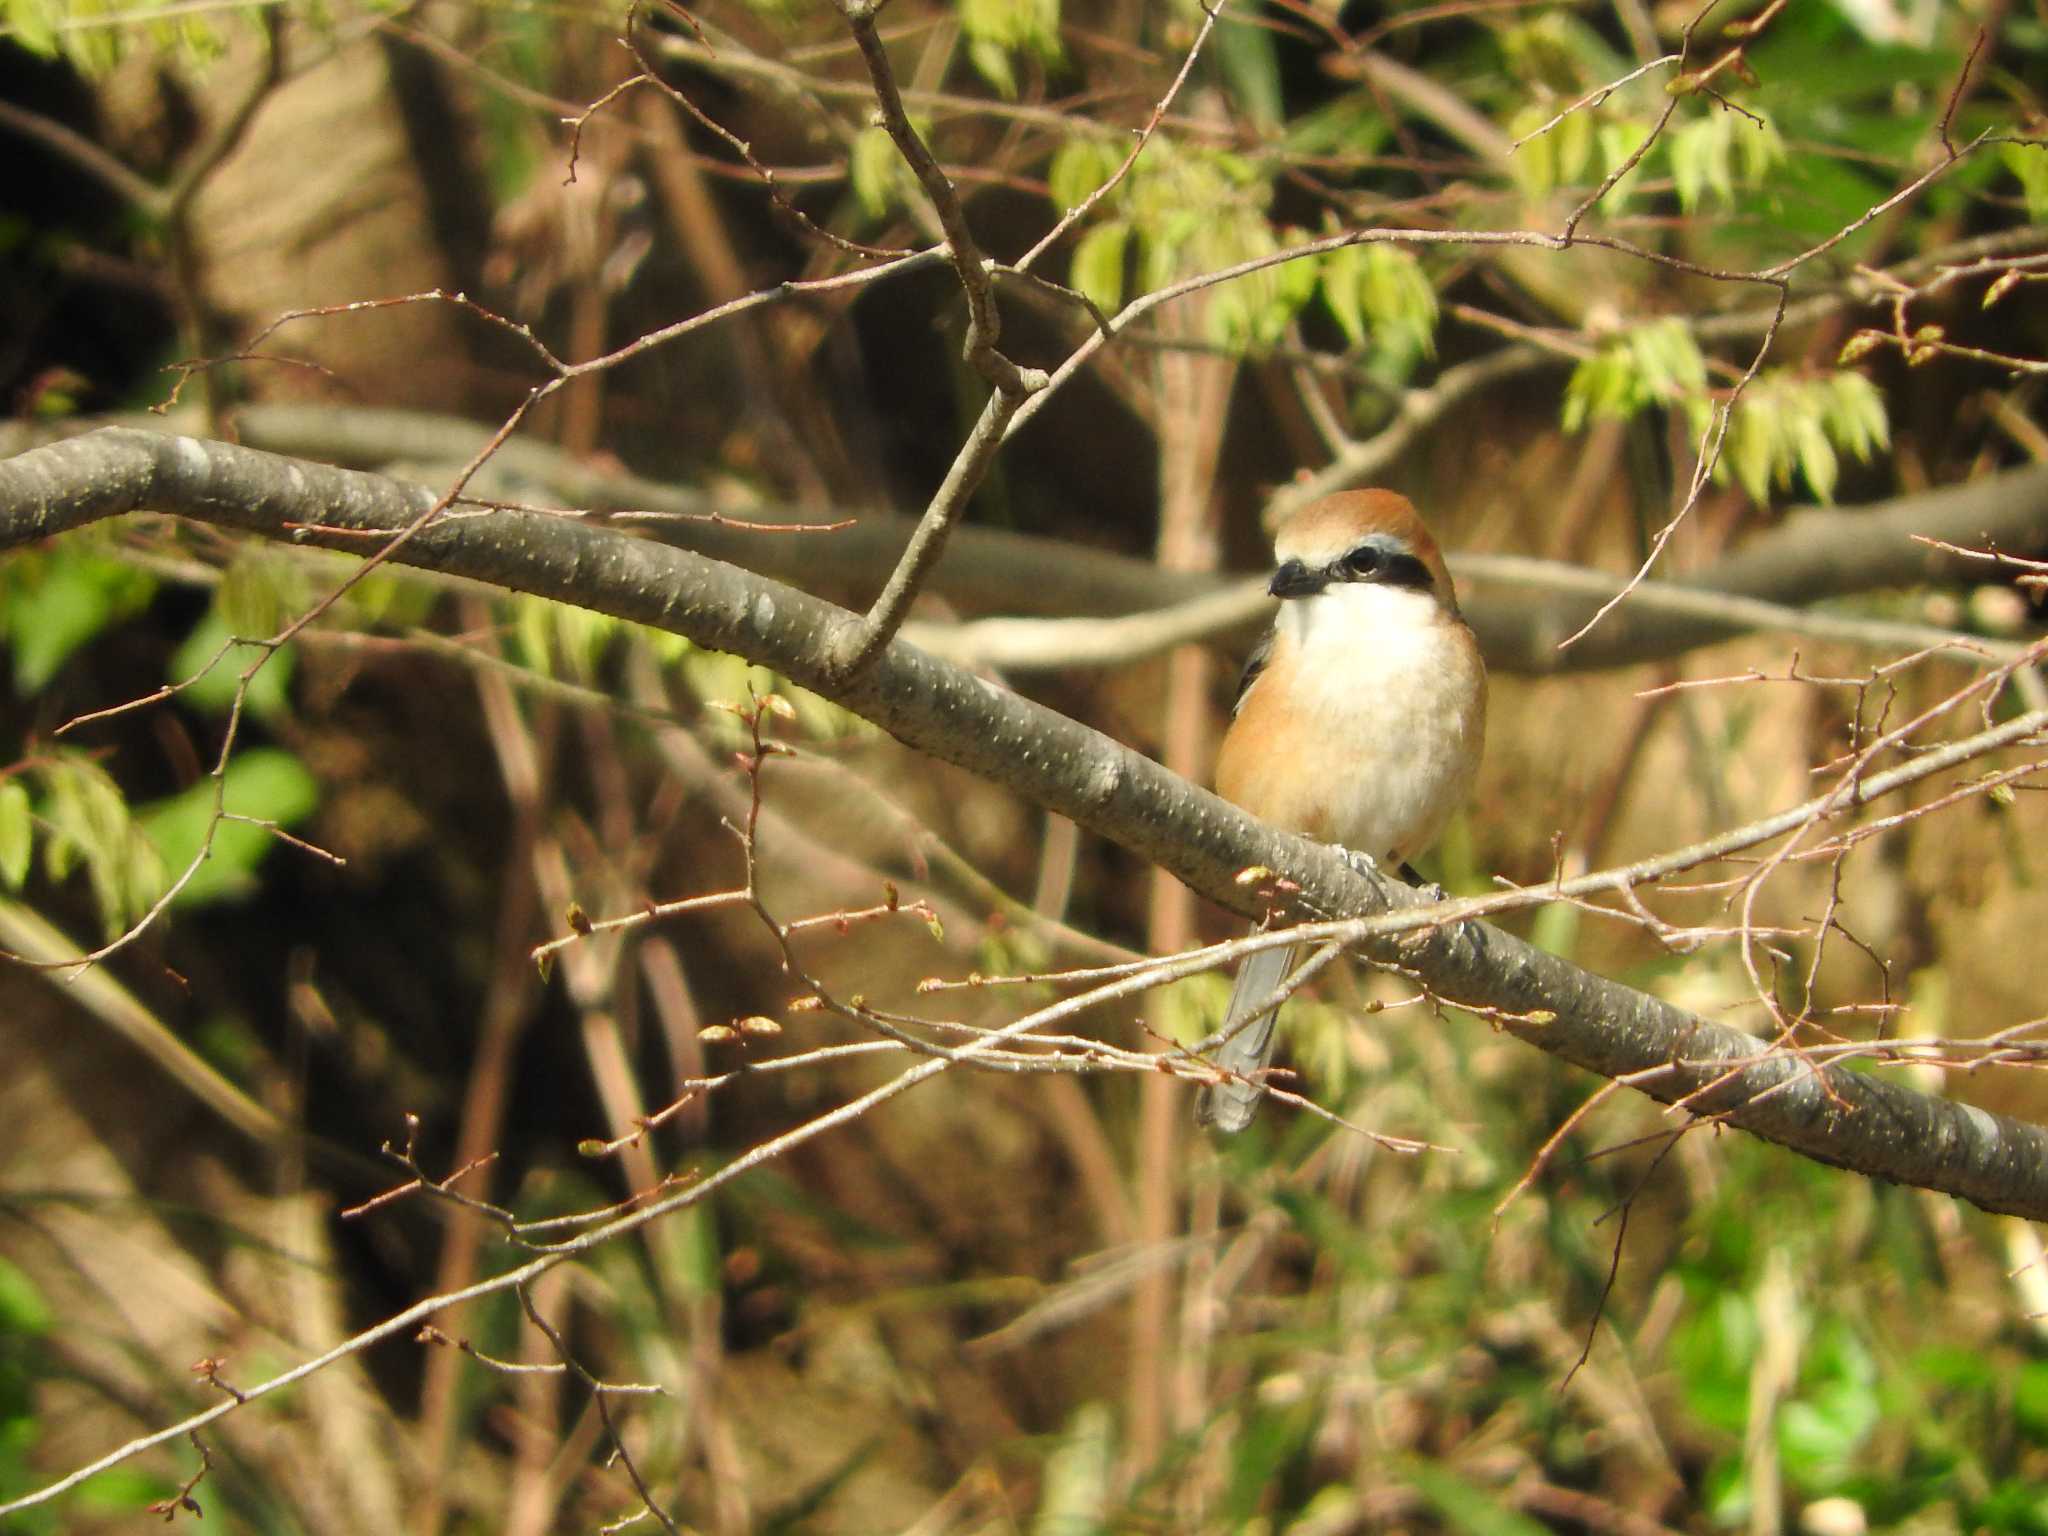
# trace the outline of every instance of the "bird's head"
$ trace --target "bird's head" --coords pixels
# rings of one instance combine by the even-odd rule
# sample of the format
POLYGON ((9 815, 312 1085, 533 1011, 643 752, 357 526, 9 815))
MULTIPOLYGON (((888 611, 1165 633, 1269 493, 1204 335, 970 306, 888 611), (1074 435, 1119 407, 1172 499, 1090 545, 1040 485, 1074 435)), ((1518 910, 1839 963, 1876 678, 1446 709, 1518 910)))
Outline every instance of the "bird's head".
POLYGON ((1456 598, 1438 546, 1409 501, 1396 493, 1376 489, 1344 492, 1325 497, 1290 515, 1276 537, 1276 567, 1268 589, 1282 600, 1309 597, 1344 589, 1352 584, 1408 592, 1430 598, 1455 615, 1456 598))

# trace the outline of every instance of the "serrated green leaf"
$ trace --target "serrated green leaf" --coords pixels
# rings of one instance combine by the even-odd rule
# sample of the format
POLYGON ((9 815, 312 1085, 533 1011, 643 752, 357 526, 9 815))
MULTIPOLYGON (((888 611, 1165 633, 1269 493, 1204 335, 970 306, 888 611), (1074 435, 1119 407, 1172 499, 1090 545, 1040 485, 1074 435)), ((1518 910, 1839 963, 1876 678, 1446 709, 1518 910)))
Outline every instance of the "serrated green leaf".
POLYGON ((0 782, 0 883, 11 889, 18 889, 26 878, 32 860, 33 824, 30 795, 19 779, 10 778, 0 782))
POLYGON ((56 58, 59 52, 56 8, 38 0, 21 0, 21 3, 10 5, 5 12, 12 39, 28 51, 45 58, 56 58))
POLYGON ((1768 502, 1775 450, 1772 425, 1768 414, 1752 409, 1746 399, 1734 412, 1724 444, 1723 462, 1731 464, 1737 481, 1754 502, 1762 506, 1768 502))
POLYGON ((1682 322, 1672 319, 1639 326, 1608 342, 1594 357, 1581 361, 1568 382, 1563 414, 1564 429, 1574 432, 1595 419, 1626 420, 1652 404, 1679 407, 1694 415, 1704 401, 1705 363, 1696 341, 1682 322))
POLYGON ((1827 381, 1824 421, 1832 439, 1862 462, 1868 462, 1875 452, 1889 445, 1888 418, 1882 394, 1873 382, 1857 372, 1839 371, 1827 381))
POLYGON ((1343 333, 1349 346, 1356 348, 1363 347, 1367 339, 1367 329, 1361 296, 1364 252, 1360 246, 1348 246, 1326 253, 1320 264, 1320 289, 1324 305, 1343 333))
POLYGON ((1839 476, 1839 460, 1817 410, 1803 412, 1794 418, 1792 425, 1796 446, 1796 459, 1800 471, 1819 500, 1830 504, 1839 476))
POLYGON ((53 881, 61 881, 83 866, 106 930, 111 937, 132 917, 144 911, 163 891, 160 867, 137 844, 144 840, 117 785, 96 763, 73 753, 45 759, 37 770, 45 791, 42 816, 49 829, 44 846, 45 869, 53 881))

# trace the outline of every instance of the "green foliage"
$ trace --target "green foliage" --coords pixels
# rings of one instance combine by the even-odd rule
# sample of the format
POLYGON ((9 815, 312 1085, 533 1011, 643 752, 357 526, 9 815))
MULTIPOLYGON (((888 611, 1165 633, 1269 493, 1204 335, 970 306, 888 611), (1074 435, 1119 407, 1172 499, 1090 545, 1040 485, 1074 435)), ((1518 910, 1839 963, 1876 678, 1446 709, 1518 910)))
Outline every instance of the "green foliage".
POLYGON ((213 778, 202 779, 178 794, 144 808, 136 815, 161 858, 160 864, 181 872, 205 849, 206 859, 178 893, 175 904, 186 907, 249 896, 256 888, 255 871, 277 840, 270 829, 251 821, 287 828, 299 824, 318 806, 318 784, 299 760, 281 749, 261 748, 238 752, 230 761, 218 793, 221 816, 250 820, 215 819, 217 786, 213 778))
POLYGON ((2036 221, 2048 221, 2048 143, 2010 144, 2000 145, 2000 156, 2003 164, 2020 183, 2029 219, 2036 221))
POLYGON ((89 76, 103 76, 139 45, 155 54, 172 56, 188 68, 201 68, 223 56, 236 30, 257 31, 254 12, 204 10, 167 0, 20 0, 0 0, 0 25, 14 41, 34 54, 64 59, 89 76))
POLYGON ((6 1258, 0 1256, 0 1335, 25 1336, 41 1336, 49 1332, 56 1314, 29 1276, 6 1258))
MULTIPOLYGON (((1106 313, 1123 304, 1135 271, 1137 293, 1152 292, 1186 278, 1266 258, 1308 238, 1298 231, 1276 229, 1268 216, 1272 185, 1258 163, 1236 154, 1155 140, 1104 202, 1108 214, 1081 234, 1071 259, 1070 282, 1106 313)), ((1286 261, 1262 268, 1207 291, 1206 325, 1209 342, 1237 354, 1274 346, 1317 294, 1353 347, 1370 349, 1382 373, 1402 377, 1433 350, 1438 311, 1434 291, 1411 252, 1378 243, 1339 248, 1315 260, 1286 261)), ((1105 184, 1123 160, 1116 147, 1093 138, 1075 138, 1057 150, 1047 173, 1054 201, 1064 211, 1077 206, 1105 184)))
MULTIPOLYGON (((105 931, 112 938, 160 897, 167 883, 163 861, 157 848, 131 814, 124 796, 108 774, 89 756, 64 748, 44 753, 19 769, 16 781, 31 780, 41 789, 34 806, 34 823, 43 840, 45 873, 54 882, 62 882, 81 867, 87 876, 105 931)), ((19 856, 19 828, 11 836, 10 854, 19 856)))
MULTIPOLYGON (((868 223, 879 223, 900 208, 906 207, 920 194, 917 179, 897 148, 887 129, 879 124, 869 124, 854 137, 849 158, 849 183, 859 210, 868 223)), ((929 123, 912 116, 912 127, 922 136, 929 136, 929 123)))
POLYGON ((622 621, 589 609, 522 594, 511 599, 513 653, 523 666, 544 676, 556 676, 558 668, 575 681, 587 685, 597 680, 603 659, 624 626, 622 621))
MULTIPOLYGON (((1245 16, 1224 12, 1208 46, 1237 111, 1261 132, 1277 131, 1286 118, 1280 63, 1276 47, 1277 33, 1271 28, 1249 22, 1245 16)), ((1202 0, 1177 0, 1176 7, 1191 35, 1202 19, 1202 0)))
POLYGON ((800 733, 814 740, 836 740, 871 733, 874 729, 854 714, 764 668, 727 653, 701 650, 673 633, 631 623, 568 604, 522 595, 509 598, 513 658, 535 674, 550 678, 561 675, 585 687, 604 684, 607 658, 620 643, 646 646, 659 666, 674 673, 694 696, 719 708, 707 717, 704 725, 723 747, 738 747, 747 733, 733 712, 771 693, 790 701, 800 733))
POLYGON ((1055 205, 1062 214, 1081 204, 1115 174, 1126 156, 1114 145, 1099 137, 1082 136, 1066 140, 1055 152, 1048 170, 1048 184, 1055 205))
POLYGON ((1431 1462, 1414 1462, 1408 1469, 1408 1478, 1444 1520, 1446 1525, 1463 1536, 1547 1536, 1548 1527, 1506 1506, 1474 1484, 1469 1477, 1431 1462))
MULTIPOLYGON (((0 1257, 0 1501, 36 1487, 45 1479, 30 1461, 43 1430, 38 1412, 37 1383, 48 1376, 51 1366, 41 1341, 50 1329, 55 1312, 28 1273, 0 1257)), ((46 1509, 29 1511, 15 1528, 27 1536, 46 1536, 59 1530, 57 1511, 46 1509)))
POLYGON ((1403 375, 1419 361, 1434 355, 1434 339, 1439 310, 1435 291, 1412 252, 1385 242, 1347 246, 1326 254, 1317 266, 1318 289, 1324 304, 1353 349, 1371 345, 1395 363, 1394 373, 1403 375))
POLYGON ((1129 223, 1122 220, 1109 220, 1093 226, 1077 242, 1071 262, 1070 278, 1072 285, 1106 314, 1114 313, 1122 303, 1131 231, 1129 223))
MULTIPOLYGON (((1847 370, 1812 376, 1770 369, 1753 378, 1735 402, 1713 471, 1717 481, 1735 480, 1756 502, 1766 503, 1773 489, 1789 490, 1796 474, 1821 501, 1831 501, 1839 480, 1842 453, 1866 463, 1889 444, 1889 428, 1883 397, 1865 376, 1847 370)), ((1683 409, 1695 434, 1705 431, 1711 409, 1704 358, 1684 322, 1670 318, 1621 332, 1576 368, 1568 384, 1562 419, 1566 431, 1576 431, 1597 420, 1625 420, 1653 406, 1683 409)))
POLYGON ((809 739, 823 741, 849 739, 873 734, 877 729, 855 714, 738 656, 690 647, 675 664, 678 675, 692 694, 708 703, 726 707, 706 717, 711 734, 724 745, 738 746, 745 732, 734 711, 746 707, 750 701, 773 693, 787 700, 795 710, 798 732, 809 739))
POLYGON ((1838 478, 1842 451, 1865 463, 1890 443, 1885 404, 1875 385, 1859 373, 1844 371, 1805 377, 1784 369, 1760 373, 1735 404, 1715 476, 1724 483, 1731 475, 1758 504, 1768 501, 1772 489, 1789 490, 1797 473, 1820 501, 1832 501, 1838 478))
POLYGON ((1012 56, 1027 55, 1047 66, 1057 65, 1062 59, 1059 0, 960 0, 959 15, 969 59, 979 74, 1006 99, 1015 99, 1019 91, 1012 56))
POLYGON ((19 889, 26 879, 32 860, 33 826, 31 800, 27 787, 16 778, 0 779, 0 884, 11 890, 19 889))
POLYGON ((12 654, 15 692, 26 698, 40 692, 69 656, 108 627, 146 608, 156 589, 155 579, 106 553, 104 537, 76 536, 57 540, 44 550, 23 552, 0 567, 0 629, 12 654))
POLYGON ((1755 189, 1787 158, 1783 140, 1768 119, 1754 121, 1728 110, 1714 110, 1668 131, 1666 149, 1680 205, 1687 214, 1701 210, 1710 195, 1725 205, 1736 202, 1738 184, 1744 189, 1755 189))
POLYGON ((1568 382, 1563 411, 1563 429, 1577 432, 1593 421, 1627 419, 1652 406, 1683 406, 1695 413, 1703 412, 1707 366, 1696 342, 1684 321, 1672 318, 1637 326, 1611 337, 1594 356, 1579 363, 1568 382))

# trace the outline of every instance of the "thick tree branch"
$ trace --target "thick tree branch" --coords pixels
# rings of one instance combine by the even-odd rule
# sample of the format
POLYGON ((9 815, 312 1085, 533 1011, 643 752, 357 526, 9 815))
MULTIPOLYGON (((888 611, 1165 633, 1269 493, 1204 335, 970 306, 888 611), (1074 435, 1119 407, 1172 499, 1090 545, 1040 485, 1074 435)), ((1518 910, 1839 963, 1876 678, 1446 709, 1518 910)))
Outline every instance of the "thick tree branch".
MULTIPOLYGON (((1774 615, 1769 611, 1890 587, 1978 582, 1984 570, 1915 541, 1921 538, 2021 555, 2048 555, 2048 466, 2037 466, 1867 506, 1802 509, 1708 568, 1639 587, 1600 627, 1566 652, 1556 647, 1623 584, 1619 576, 1491 556, 1451 556, 1454 573, 1483 590, 1469 613, 1492 670, 1519 674, 1595 670, 1663 659, 1749 632, 1769 630, 1909 648, 1940 638, 1833 616, 1774 615), (1716 607, 1717 594, 1748 600, 1716 607)), ((1115 665, 1171 645, 1249 632, 1266 616, 1263 605, 1241 592, 1242 577, 1166 571, 1151 563, 1042 537, 969 525, 955 528, 928 586, 964 614, 1045 615, 1058 625, 1037 633, 1012 622, 950 638, 922 628, 920 642, 956 661, 1018 667, 1115 665), (1082 619, 1125 615, 1131 624, 1084 636, 1082 619)), ((862 512, 854 524, 820 538, 775 538, 732 523, 808 525, 849 515, 770 503, 729 504, 698 491, 593 467, 548 444, 516 438, 502 444, 470 486, 472 495, 649 515, 663 540, 841 600, 860 600, 897 564, 917 526, 917 520, 887 511, 862 512)), ((243 441, 275 452, 354 466, 465 464, 491 433, 464 418, 387 410, 265 405, 237 412, 243 441)), ((0 454, 48 439, 48 429, 0 428, 0 454)))
MULTIPOLYGON (((1099 733, 896 641, 852 679, 828 662, 862 617, 735 567, 571 519, 515 510, 439 518, 418 532, 394 558, 654 625, 768 665, 881 725, 910 746, 968 769, 1137 852, 1223 905, 1249 912, 1255 899, 1235 876, 1261 864, 1300 882, 1308 905, 1340 914, 1416 905, 1414 892, 1357 874, 1328 848, 1273 830, 1099 733)), ((1441 998, 1487 1011, 1507 1030, 1570 1062, 1841 1167, 1957 1195, 1990 1210, 2048 1218, 2048 1130, 1825 1066, 1593 974, 1480 923, 1469 924, 1367 942, 1366 953, 1415 973, 1441 998)), ((312 465, 220 443, 110 428, 0 462, 0 549, 131 510, 156 509, 270 537, 363 552, 365 534, 400 531, 436 503, 435 492, 382 477, 312 465)))

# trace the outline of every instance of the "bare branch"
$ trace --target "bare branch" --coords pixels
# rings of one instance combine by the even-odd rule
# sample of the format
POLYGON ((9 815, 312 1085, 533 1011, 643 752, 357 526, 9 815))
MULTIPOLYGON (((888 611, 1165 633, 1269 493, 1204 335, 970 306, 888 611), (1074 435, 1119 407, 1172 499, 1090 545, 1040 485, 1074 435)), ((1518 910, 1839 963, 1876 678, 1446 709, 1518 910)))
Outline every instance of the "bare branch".
MULTIPOLYGON (((1956 1194, 1992 1210, 2048 1215, 2048 1131, 1774 1052, 1754 1038, 1582 970, 1496 930, 1458 919, 1477 909, 1455 905, 1412 914, 1413 893, 1360 875, 1325 847, 1271 829, 1082 725, 894 642, 867 672, 848 680, 827 661, 858 616, 747 573, 581 523, 516 512, 496 512, 419 527, 396 557, 673 630, 700 644, 749 656, 865 715, 913 746, 978 773, 1125 845, 1224 905, 1247 912, 1257 903, 1235 877, 1252 864, 1282 871, 1319 911, 1398 909, 1361 945, 1368 957, 1398 964, 1447 1000, 1498 1011, 1502 1028, 1578 1064, 1837 1165, 1956 1194)), ((409 525, 436 500, 428 491, 368 475, 299 464, 227 445, 109 429, 0 464, 0 547, 145 504, 265 534, 293 521, 306 542, 409 525)), ((1853 783, 1846 805, 2041 731, 2048 717, 2031 716, 1853 783)), ((877 1092, 885 1096, 990 1046, 972 1044, 931 1059, 877 1092)), ((650 1219, 669 1203, 657 1200, 623 1221, 650 1219)), ((1688 856, 1717 856, 1706 844, 1688 856)))

